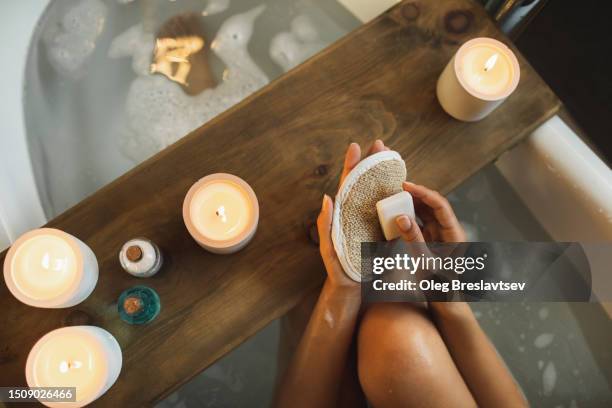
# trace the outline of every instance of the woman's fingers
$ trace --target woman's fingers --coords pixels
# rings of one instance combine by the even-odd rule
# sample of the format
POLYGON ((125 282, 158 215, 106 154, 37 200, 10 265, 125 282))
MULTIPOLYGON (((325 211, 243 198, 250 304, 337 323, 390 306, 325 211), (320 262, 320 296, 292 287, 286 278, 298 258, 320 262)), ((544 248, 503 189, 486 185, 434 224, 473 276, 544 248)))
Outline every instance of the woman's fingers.
POLYGON ((404 241, 409 243, 418 242, 424 242, 424 239, 420 229, 416 221, 410 218, 406 215, 401 215, 396 218, 396 223, 400 231, 401 237, 404 241))
POLYGON ((348 148, 345 157, 343 169, 340 179, 340 186, 343 182, 348 173, 358 164, 361 159, 361 149, 358 143, 351 143, 348 148))
POLYGON ((385 147, 385 146, 381 139, 377 139, 372 145, 369 150, 368 152, 368 156, 373 154, 387 150, 389 149, 385 147))
POLYGON ((460 226, 455 214, 447 199, 439 193, 423 186, 408 182, 404 182, 403 185, 404 190, 408 192, 432 210, 435 218, 442 228, 454 228, 460 226))
POLYGON ((321 211, 318 217, 317 222, 318 236, 319 234, 320 252, 325 261, 327 261, 329 257, 335 257, 335 253, 331 239, 331 227, 333 216, 333 201, 326 193, 323 198, 321 211))
POLYGON ((332 222, 334 205, 332 200, 329 196, 324 195, 321 211, 317 221, 317 225, 319 237, 319 247, 321 256, 327 272, 328 277, 333 284, 344 287, 359 288, 359 285, 353 281, 345 274, 335 251, 331 237, 332 222))
MULTIPOLYGON (((348 174, 361 160, 361 149, 358 143, 351 143, 348 148, 345 157, 343 169, 340 180, 340 185, 342 184, 345 178, 348 174)), ((382 151, 389 150, 379 138, 372 145, 367 154, 368 156, 382 151)))

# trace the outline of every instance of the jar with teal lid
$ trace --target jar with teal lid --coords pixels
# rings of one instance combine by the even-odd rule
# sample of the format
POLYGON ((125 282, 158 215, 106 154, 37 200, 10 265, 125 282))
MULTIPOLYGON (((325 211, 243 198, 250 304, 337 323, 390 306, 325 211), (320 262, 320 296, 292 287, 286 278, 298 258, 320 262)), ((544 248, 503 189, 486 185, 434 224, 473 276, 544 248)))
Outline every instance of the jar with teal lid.
POLYGON ((161 304, 159 296, 152 288, 145 286, 134 286, 121 293, 117 304, 120 317, 126 323, 134 325, 139 325, 148 323, 156 318, 161 309, 161 304))

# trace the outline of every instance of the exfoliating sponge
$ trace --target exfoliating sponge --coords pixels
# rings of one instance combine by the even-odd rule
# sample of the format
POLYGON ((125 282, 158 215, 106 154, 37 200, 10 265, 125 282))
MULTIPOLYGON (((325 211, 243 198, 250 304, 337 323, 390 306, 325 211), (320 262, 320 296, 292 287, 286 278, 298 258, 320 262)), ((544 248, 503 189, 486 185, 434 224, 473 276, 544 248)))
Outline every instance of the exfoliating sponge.
POLYGON ((340 187, 336 196, 332 226, 332 241, 339 260, 346 274, 352 279, 358 282, 362 282, 361 265, 361 243, 383 241, 384 237, 379 221, 376 208, 376 202, 402 191, 402 182, 406 180, 406 169, 404 161, 398 153, 393 151, 384 151, 370 156, 363 160, 348 174, 340 187))

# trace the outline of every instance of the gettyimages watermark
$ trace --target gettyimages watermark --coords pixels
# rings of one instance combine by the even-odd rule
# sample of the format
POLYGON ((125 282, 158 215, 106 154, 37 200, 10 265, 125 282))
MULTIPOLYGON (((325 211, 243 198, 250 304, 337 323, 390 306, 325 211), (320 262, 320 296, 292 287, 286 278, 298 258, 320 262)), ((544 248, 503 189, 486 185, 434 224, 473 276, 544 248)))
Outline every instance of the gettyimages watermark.
POLYGON ((362 243, 362 295, 365 302, 382 301, 572 301, 580 302, 612 300, 612 278, 609 272, 612 262, 612 243, 506 242, 446 243, 408 243, 397 240, 389 242, 362 243))

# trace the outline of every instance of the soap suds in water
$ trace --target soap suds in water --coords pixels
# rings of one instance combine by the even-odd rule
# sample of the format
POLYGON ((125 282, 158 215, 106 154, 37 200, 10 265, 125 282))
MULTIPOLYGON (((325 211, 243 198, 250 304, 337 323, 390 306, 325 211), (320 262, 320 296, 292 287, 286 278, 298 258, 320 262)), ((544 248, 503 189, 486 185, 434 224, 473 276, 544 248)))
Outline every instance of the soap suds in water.
POLYGON ((536 337, 535 341, 534 339, 534 344, 537 348, 541 349, 546 347, 551 344, 554 338, 554 334, 550 333, 543 333, 536 337))
POLYGON ((291 31, 278 33, 271 41, 269 52, 271 58, 286 72, 298 65, 322 49, 327 45, 319 37, 318 31, 310 19, 304 15, 299 15, 291 21, 291 31))
POLYGON ((217 14, 227 10, 230 4, 230 0, 209 0, 205 8, 202 12, 202 16, 207 16, 217 14))
POLYGON ((549 310, 547 309, 549 308, 543 307, 539 309, 538 314, 541 320, 545 320, 548 316, 549 314, 549 310))
POLYGON ((137 75, 146 75, 150 74, 151 60, 155 44, 155 37, 153 33, 148 33, 143 30, 142 24, 138 24, 129 28, 118 36, 114 38, 109 48, 108 57, 115 59, 123 57, 132 57, 132 68, 137 75))
POLYGON ((252 36, 254 21, 266 8, 262 5, 244 13, 232 16, 223 23, 211 45, 211 50, 222 60, 226 67, 222 82, 215 88, 207 89, 195 96, 186 95, 179 85, 160 75, 152 75, 148 73, 154 41, 153 36, 143 32, 142 26, 133 27, 114 39, 108 55, 114 58, 131 55, 133 59, 132 67, 138 75, 130 86, 126 102, 126 119, 121 141, 121 152, 136 162, 140 162, 166 147, 267 84, 269 80, 252 59, 247 50, 248 44, 252 36))
POLYGON ((96 47, 96 41, 103 30, 107 14, 107 7, 101 0, 83 0, 75 4, 63 17, 59 25, 53 25, 43 34, 43 41, 45 45, 49 62, 58 73, 66 77, 78 78, 83 68, 96 47))
POLYGON ((543 372, 542 376, 543 390, 543 394, 546 396, 550 396, 555 388, 557 378, 557 374, 555 366, 553 362, 548 362, 543 372))

